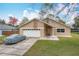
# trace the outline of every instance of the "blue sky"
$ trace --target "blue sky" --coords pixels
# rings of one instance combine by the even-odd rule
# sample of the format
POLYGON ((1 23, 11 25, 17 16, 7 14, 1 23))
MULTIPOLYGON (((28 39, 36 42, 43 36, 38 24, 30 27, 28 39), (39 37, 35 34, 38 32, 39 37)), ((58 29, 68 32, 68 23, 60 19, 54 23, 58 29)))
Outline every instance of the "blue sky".
MULTIPOLYGON (((41 3, 35 3, 35 4, 34 3, 0 3, 0 17, 6 20, 8 20, 9 15, 12 15, 15 16, 16 18, 21 19, 24 14, 26 17, 28 16, 30 18, 30 17, 34 17, 34 16, 37 17, 37 14, 35 15, 35 13, 33 13, 34 10, 38 10, 39 11, 42 5, 41 3), (32 10, 31 15, 30 15, 30 13, 29 14, 27 10, 32 10), (28 15, 27 14, 28 14, 28 15)), ((58 15, 64 20, 66 21, 71 21, 72 22, 72 20, 69 19, 68 18, 66 19, 66 18, 64 18, 64 15, 67 12, 67 8, 63 12, 58 15)), ((58 6, 56 6, 57 4, 55 4, 56 7, 55 8, 56 8, 56 11, 60 10, 63 7, 63 4, 60 3, 60 4, 58 4, 58 6)), ((79 4, 76 4, 75 9, 76 12, 74 14, 77 13, 78 14, 79 13, 79 4)), ((72 14, 68 17, 73 18, 75 15, 73 15, 72 14), (72 17, 71 17, 72 16, 72 17)), ((71 6, 70 6, 71 7, 71 6)))
POLYGON ((18 18, 20 18, 22 15, 24 10, 31 9, 35 10, 39 10, 41 5, 42 4, 35 4, 23 3, 0 3, 0 17, 4 18, 8 18, 8 15, 11 14, 17 17, 18 18))

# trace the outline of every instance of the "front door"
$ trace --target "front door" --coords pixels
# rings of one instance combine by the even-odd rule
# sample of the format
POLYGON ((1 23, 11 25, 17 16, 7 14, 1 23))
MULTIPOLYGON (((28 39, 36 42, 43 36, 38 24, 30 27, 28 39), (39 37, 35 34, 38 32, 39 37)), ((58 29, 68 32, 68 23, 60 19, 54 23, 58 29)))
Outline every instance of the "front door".
POLYGON ((51 36, 52 34, 52 27, 46 26, 45 29, 45 35, 47 36, 51 36))

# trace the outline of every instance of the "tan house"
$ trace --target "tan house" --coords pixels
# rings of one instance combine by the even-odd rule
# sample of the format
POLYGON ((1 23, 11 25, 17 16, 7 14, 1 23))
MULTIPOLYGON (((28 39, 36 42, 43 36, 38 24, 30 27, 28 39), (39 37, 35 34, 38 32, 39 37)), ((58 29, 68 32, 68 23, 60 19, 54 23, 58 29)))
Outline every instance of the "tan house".
POLYGON ((41 37, 52 36, 55 35, 53 36, 64 37, 70 37, 71 36, 71 32, 69 27, 64 24, 60 22, 58 22, 54 20, 47 18, 43 20, 40 20, 34 19, 28 22, 21 25, 19 31, 20 29, 20 34, 25 35, 28 37, 41 37))

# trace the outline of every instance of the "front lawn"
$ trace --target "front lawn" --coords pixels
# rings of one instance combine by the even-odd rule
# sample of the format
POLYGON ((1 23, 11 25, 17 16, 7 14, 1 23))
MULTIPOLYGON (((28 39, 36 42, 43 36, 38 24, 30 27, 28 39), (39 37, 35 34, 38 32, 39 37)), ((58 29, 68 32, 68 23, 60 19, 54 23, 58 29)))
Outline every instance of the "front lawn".
POLYGON ((24 54, 25 57, 26 55, 33 56, 79 56, 79 34, 73 33, 72 32, 72 37, 70 38, 58 38, 61 40, 57 41, 52 40, 54 41, 50 40, 38 40, 27 53, 24 54))
POLYGON ((0 44, 1 44, 5 41, 3 40, 7 37, 5 35, 1 35, 0 38, 0 44))

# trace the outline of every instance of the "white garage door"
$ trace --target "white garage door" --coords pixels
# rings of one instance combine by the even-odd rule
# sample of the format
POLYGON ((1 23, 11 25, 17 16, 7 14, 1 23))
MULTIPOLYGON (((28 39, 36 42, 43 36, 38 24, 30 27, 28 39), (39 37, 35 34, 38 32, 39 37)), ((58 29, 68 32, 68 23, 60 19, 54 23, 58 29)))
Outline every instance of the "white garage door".
POLYGON ((23 30, 23 34, 28 37, 40 37, 40 30, 23 30))

